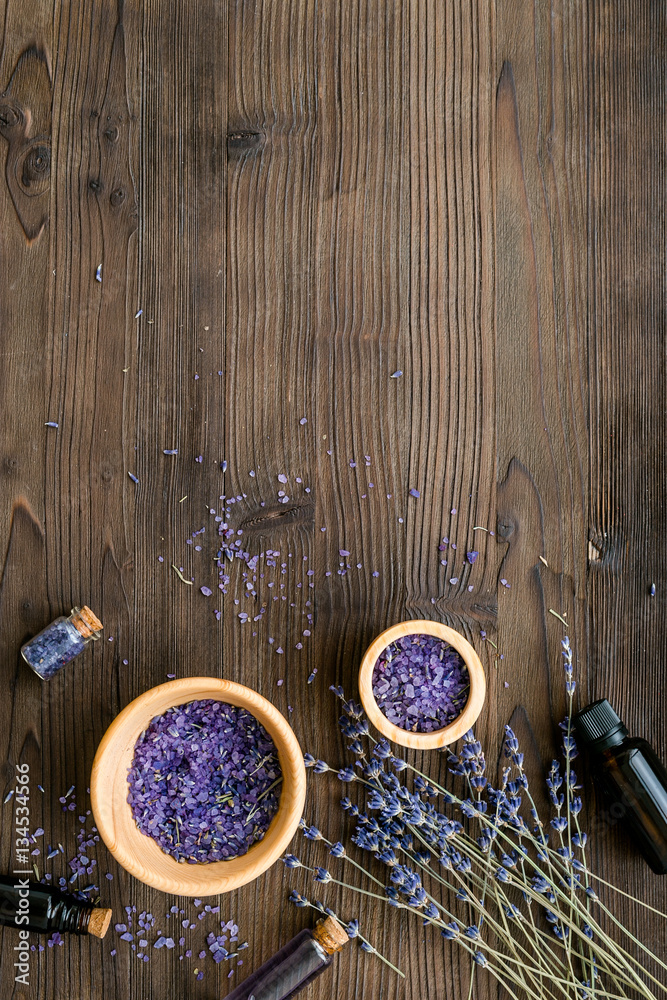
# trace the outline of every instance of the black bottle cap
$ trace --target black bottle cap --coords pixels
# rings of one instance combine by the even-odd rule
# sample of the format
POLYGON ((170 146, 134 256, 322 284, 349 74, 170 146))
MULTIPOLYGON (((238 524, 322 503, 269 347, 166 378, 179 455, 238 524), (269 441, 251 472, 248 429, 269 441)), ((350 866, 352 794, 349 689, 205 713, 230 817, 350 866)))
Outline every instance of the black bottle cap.
POLYGON ((627 729, 609 702, 604 698, 589 705, 574 716, 574 724, 581 739, 594 750, 599 752, 613 745, 620 743, 628 734, 627 729))

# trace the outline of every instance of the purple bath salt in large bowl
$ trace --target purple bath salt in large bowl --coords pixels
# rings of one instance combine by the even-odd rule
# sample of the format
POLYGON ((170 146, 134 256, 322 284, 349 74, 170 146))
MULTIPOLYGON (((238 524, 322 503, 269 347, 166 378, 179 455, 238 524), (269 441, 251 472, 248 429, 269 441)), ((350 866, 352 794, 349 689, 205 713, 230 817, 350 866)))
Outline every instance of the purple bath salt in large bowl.
POLYGON ((302 751, 286 719, 271 703, 250 688, 214 676, 177 679, 150 689, 126 706, 110 725, 97 750, 91 774, 91 802, 96 825, 108 849, 129 874, 155 888, 177 895, 206 896, 231 891, 259 876, 283 854, 296 831, 303 812, 306 782, 302 751))
POLYGON ((460 633, 438 622, 415 620, 400 623, 388 629, 376 638, 364 655, 359 672, 360 698, 370 721, 381 733, 400 745, 420 749, 438 748, 455 742, 472 726, 480 714, 485 699, 486 685, 483 667, 474 649, 460 633))

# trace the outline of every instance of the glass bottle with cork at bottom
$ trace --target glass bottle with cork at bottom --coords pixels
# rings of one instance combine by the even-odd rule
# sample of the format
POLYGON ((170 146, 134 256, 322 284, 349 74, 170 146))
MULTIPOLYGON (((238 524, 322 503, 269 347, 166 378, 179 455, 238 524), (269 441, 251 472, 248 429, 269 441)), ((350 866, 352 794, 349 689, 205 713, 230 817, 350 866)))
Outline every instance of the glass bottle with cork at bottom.
POLYGON ((31 932, 43 933, 62 932, 82 935, 88 934, 101 938, 105 936, 111 920, 112 913, 111 909, 98 907, 80 900, 56 888, 18 876, 0 875, 0 924, 31 932))
POLYGON ((233 991, 225 1000, 288 1000, 297 994, 332 963, 334 954, 348 942, 349 938, 344 929, 336 919, 330 916, 319 921, 313 929, 305 928, 233 991))
POLYGON ((69 616, 60 616, 22 646, 21 653, 25 661, 42 680, 48 680, 84 650, 89 642, 98 640, 103 627, 101 622, 87 606, 73 608, 69 616))

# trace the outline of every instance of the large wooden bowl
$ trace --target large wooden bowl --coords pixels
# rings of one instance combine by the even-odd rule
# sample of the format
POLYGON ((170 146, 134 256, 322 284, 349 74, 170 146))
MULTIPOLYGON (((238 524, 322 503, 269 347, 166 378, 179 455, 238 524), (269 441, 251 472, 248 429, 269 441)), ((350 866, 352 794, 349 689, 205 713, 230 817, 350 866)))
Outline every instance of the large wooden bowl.
POLYGON ((150 689, 130 703, 114 720, 103 737, 94 759, 90 784, 92 808, 97 828, 107 847, 122 867, 139 880, 157 889, 179 895, 196 896, 215 895, 235 889, 259 876, 279 858, 293 837, 302 814, 305 797, 306 777, 302 751, 292 730, 283 715, 268 701, 256 692, 237 683, 212 677, 196 677, 171 681, 150 689), (196 700, 214 699, 245 708, 259 720, 275 743, 283 777, 283 783, 278 810, 263 838, 251 847, 246 854, 235 859, 207 864, 180 863, 162 851, 156 842, 137 828, 128 803, 128 775, 137 739, 155 716, 162 714, 170 707, 196 700))
POLYGON ((359 688, 361 701, 370 722, 385 736, 397 744, 414 749, 425 750, 439 748, 455 742, 472 726, 479 716, 485 699, 486 683, 483 666, 474 649, 460 633, 440 623, 426 620, 413 620, 399 623, 382 632, 368 648, 362 660, 359 673, 359 688), (416 733, 398 727, 388 720, 379 707, 373 693, 372 678, 377 659, 386 647, 397 639, 413 634, 427 634, 440 638, 458 651, 467 666, 470 682, 470 692, 464 709, 447 727, 428 733, 416 733))

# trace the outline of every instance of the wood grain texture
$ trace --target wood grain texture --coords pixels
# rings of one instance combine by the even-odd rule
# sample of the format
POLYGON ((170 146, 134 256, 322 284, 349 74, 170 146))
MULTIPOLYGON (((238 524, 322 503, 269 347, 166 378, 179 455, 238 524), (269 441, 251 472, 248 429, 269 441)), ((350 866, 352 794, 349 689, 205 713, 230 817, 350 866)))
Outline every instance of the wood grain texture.
MULTIPOLYGON (((396 621, 431 617, 464 633, 487 667, 487 700, 477 728, 495 768, 503 724, 513 721, 536 781, 555 749, 564 703, 555 610, 570 621, 582 702, 604 695, 666 759, 664 594, 665 580, 665 5, 627 0, 487 0, 479 4, 425 0, 296 0, 63 3, 0 0, 0 551, 0 641, 6 696, 0 709, 3 798, 20 760, 32 766, 34 822, 74 854, 77 833, 57 799, 74 783, 83 810, 95 748, 122 707, 167 676, 221 676, 254 687, 287 715, 305 749, 337 762, 345 759, 329 683, 353 690, 361 655, 375 635, 396 621), (46 685, 18 661, 19 644, 54 616, 86 602, 105 622, 104 640, 46 685), (247 558, 215 557, 237 541, 247 558)), ((287 903, 288 887, 312 887, 277 865, 260 880, 223 898, 222 916, 236 918, 249 947, 235 980, 208 958, 202 982, 177 948, 141 963, 115 934, 35 955, 29 1000, 75 997, 221 996, 311 919, 287 903)), ((355 947, 346 948, 308 996, 411 998, 468 996, 469 966, 435 934, 328 886, 326 900, 345 917, 358 915, 370 939, 408 974, 405 983, 355 947)), ((595 860, 627 890, 665 910, 665 893, 597 803, 595 860)), ((102 889, 105 903, 163 914, 175 900, 132 880, 99 848, 100 867, 116 877, 102 889)), ((305 814, 335 838, 340 834, 339 782, 310 782, 305 814)), ((12 816, 0 810, 1 865, 12 859, 12 816)), ((646 943, 665 952, 665 928, 641 914, 646 943)), ((443 759, 422 752, 416 766, 444 779, 443 759)), ((15 939, 3 931, 0 942, 3 989, 15 939)), ((320 845, 296 842, 307 863, 326 864, 320 845)), ((480 975, 476 1000, 504 995, 480 975)))

